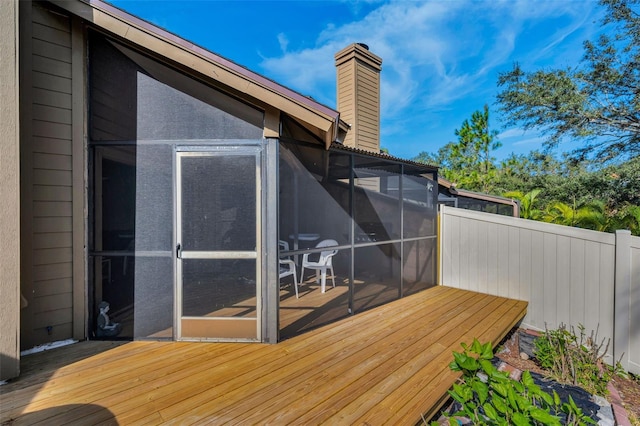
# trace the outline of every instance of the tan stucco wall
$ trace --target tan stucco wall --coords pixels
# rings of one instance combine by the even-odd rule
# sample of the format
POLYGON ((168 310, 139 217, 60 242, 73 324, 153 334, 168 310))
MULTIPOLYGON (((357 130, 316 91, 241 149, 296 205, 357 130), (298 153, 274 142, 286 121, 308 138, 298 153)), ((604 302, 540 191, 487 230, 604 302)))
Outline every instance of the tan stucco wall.
POLYGON ((19 372, 19 334, 20 300, 19 296, 20 280, 20 240, 19 157, 18 74, 17 46, 18 36, 18 0, 13 0, 0 1, 0 100, 0 174, 0 254, 0 339, 0 380, 4 380, 17 376, 19 372))

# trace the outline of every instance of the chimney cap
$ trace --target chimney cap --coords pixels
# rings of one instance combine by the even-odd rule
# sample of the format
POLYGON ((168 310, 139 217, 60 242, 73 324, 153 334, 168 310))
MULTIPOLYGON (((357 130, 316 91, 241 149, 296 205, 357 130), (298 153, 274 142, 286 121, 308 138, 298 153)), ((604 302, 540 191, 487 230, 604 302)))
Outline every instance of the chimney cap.
POLYGON ((335 54, 335 63, 336 67, 350 60, 355 59, 366 63, 377 71, 381 71, 382 58, 379 57, 371 52, 366 44, 362 43, 353 43, 335 54))

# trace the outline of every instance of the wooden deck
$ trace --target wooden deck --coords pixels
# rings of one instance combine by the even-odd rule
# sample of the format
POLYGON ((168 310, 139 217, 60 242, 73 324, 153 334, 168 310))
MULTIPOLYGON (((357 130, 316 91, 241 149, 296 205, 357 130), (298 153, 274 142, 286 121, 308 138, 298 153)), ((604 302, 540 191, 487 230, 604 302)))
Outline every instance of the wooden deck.
POLYGON ((0 387, 0 421, 12 424, 181 424, 340 424, 414 424, 424 415, 430 417, 443 402, 448 389, 457 376, 448 369, 453 350, 459 350, 459 342, 470 342, 474 337, 497 344, 525 314, 527 303, 445 287, 437 287, 297 336, 274 345, 228 343, 132 342, 119 345, 105 342, 85 342, 51 351, 60 351, 54 358, 60 361, 68 350, 70 363, 64 366, 37 362, 37 357, 53 356, 47 353, 25 356, 22 366, 35 365, 35 371, 24 371, 20 379, 0 387), (108 350, 83 357, 78 354, 82 347, 94 348, 100 345, 108 350))

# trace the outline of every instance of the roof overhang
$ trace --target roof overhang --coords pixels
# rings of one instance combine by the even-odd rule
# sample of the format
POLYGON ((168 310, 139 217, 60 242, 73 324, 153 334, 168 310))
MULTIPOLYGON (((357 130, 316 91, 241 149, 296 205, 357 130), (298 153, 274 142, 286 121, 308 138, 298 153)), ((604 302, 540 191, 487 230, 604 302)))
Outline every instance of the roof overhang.
POLYGON ((341 122, 339 112, 332 109, 250 70, 165 30, 100 0, 49 0, 50 2, 99 28, 111 33, 120 38, 166 58, 196 72, 211 78, 263 108, 275 108, 321 131, 327 150, 333 141, 339 141, 341 135, 345 130, 345 125, 341 122))
POLYGON ((514 216, 519 216, 519 205, 517 201, 513 199, 482 193, 456 188, 455 184, 439 176, 438 181, 439 185, 446 188, 451 194, 459 196, 491 202, 500 204, 509 205, 514 208, 514 216))
MULTIPOLYGON (((404 159, 380 152, 374 152, 367 150, 365 150, 350 146, 346 146, 341 144, 336 143, 331 146, 331 148, 361 155, 386 161, 401 163, 405 165, 412 166, 413 168, 420 169, 426 172, 434 174, 438 172, 438 167, 436 166, 404 159)), ((440 178, 438 178, 438 182, 440 182, 440 178)))

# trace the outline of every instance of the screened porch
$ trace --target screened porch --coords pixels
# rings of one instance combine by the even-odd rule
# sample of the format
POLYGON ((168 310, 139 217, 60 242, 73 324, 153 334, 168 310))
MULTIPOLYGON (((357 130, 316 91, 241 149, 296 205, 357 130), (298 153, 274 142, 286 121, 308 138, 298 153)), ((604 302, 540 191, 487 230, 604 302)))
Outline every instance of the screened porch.
POLYGON ((435 169, 379 155, 374 155, 334 144, 328 151, 320 146, 293 140, 281 140, 279 146, 279 251, 281 283, 279 314, 280 338, 287 338, 304 331, 390 302, 437 285, 436 211, 437 181, 435 169))

